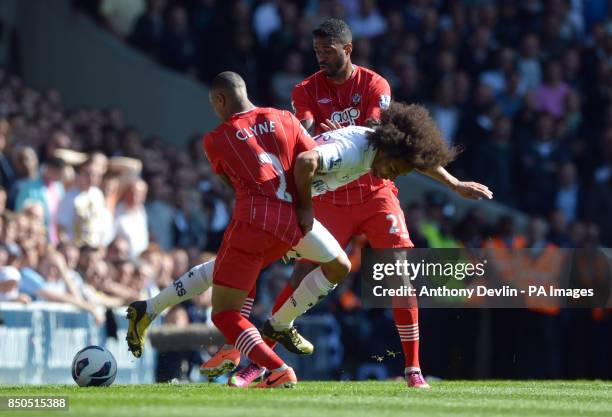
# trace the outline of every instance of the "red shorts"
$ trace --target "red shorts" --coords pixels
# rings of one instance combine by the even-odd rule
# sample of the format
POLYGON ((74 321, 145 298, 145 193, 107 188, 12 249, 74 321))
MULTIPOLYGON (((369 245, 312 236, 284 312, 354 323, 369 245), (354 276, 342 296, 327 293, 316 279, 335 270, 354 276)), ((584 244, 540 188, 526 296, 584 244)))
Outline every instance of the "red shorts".
POLYGON ((262 269, 279 259, 292 247, 273 235, 245 222, 233 219, 227 228, 215 262, 213 276, 213 284, 249 291, 253 288, 262 269))
POLYGON ((372 248, 408 248, 414 246, 410 239, 406 226, 404 214, 397 196, 397 190, 393 187, 383 187, 370 195, 364 203, 345 206, 334 205, 325 201, 315 200, 314 205, 315 216, 329 231, 336 239, 344 249, 354 235, 365 234, 372 248))

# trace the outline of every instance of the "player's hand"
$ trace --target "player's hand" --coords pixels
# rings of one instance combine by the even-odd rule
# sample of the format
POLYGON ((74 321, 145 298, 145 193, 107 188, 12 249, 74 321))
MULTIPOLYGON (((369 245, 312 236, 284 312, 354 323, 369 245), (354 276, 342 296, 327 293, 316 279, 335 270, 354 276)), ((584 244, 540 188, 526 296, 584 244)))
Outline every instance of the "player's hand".
POLYGON ((298 219, 298 223, 304 235, 308 233, 312 229, 314 221, 314 213, 311 206, 310 208, 299 208, 296 210, 298 219))
POLYGON ((488 188, 488 187, 482 184, 474 182, 459 182, 454 188, 457 193, 463 197, 469 199, 479 200, 484 198, 487 199, 493 199, 493 194, 488 188))
POLYGON ((326 119, 325 122, 319 124, 323 132, 326 132, 334 130, 341 129, 342 125, 338 122, 333 121, 329 119, 326 119))

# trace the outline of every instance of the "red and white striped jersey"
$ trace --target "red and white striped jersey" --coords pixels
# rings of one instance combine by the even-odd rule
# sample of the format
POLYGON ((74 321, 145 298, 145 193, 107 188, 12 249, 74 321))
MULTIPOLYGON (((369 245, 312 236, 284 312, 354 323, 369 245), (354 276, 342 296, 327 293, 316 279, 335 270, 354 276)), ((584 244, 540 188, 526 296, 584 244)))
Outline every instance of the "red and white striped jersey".
POLYGON ((255 108, 249 111, 236 114, 205 136, 203 141, 205 151, 215 172, 227 175, 235 190, 236 200, 234 218, 254 225, 272 234, 281 240, 294 246, 302 236, 297 220, 293 203, 296 190, 293 171, 297 155, 314 147, 315 143, 298 121, 290 112, 271 108, 255 108))
MULTIPOLYGON (((339 122, 344 126, 352 125, 365 126, 367 121, 371 119, 379 119, 381 111, 389 106, 391 97, 390 86, 384 78, 375 72, 366 68, 355 65, 355 70, 350 78, 342 84, 338 85, 330 82, 321 70, 299 83, 294 89, 292 95, 292 103, 296 117, 300 120, 313 119, 317 135, 321 133, 320 124, 329 119, 339 122)), ((393 182, 375 177, 368 173, 332 192, 316 197, 337 205, 350 205, 363 203, 371 193, 385 186, 395 187, 393 182)))

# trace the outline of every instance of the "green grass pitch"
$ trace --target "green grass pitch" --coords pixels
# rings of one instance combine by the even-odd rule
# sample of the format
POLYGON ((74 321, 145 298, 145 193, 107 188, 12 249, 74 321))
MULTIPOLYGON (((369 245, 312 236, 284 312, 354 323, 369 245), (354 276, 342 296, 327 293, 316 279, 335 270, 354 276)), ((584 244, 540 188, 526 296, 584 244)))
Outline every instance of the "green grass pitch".
POLYGON ((592 381, 450 381, 434 383, 431 391, 408 390, 402 382, 301 382, 292 390, 279 390, 233 389, 219 384, 151 385, 117 385, 107 388, 82 388, 66 385, 22 386, 0 385, 0 396, 35 395, 65 395, 69 397, 69 411, 0 411, 0 416, 24 417, 29 416, 44 416, 161 417, 179 416, 184 417, 214 417, 251 416, 256 417, 305 416, 310 417, 361 416, 368 417, 391 416, 451 416, 455 417, 534 416, 612 416, 612 382, 592 381))

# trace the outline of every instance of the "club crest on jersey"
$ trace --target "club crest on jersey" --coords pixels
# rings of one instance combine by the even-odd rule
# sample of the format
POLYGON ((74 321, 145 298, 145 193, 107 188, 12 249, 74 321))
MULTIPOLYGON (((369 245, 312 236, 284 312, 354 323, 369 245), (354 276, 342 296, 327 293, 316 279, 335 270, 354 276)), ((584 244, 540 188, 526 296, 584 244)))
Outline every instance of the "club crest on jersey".
POLYGON ((355 125, 356 120, 360 117, 360 111, 352 106, 341 111, 337 111, 332 113, 330 117, 331 120, 345 125, 349 124, 350 125, 355 125))
POLYGON ((360 94, 356 93, 353 96, 352 100, 353 104, 357 105, 361 101, 361 97, 360 94))
POLYGON ((322 104, 328 104, 332 102, 333 101, 329 98, 322 98, 316 101, 319 103, 322 104))

